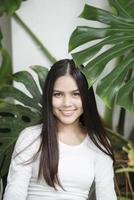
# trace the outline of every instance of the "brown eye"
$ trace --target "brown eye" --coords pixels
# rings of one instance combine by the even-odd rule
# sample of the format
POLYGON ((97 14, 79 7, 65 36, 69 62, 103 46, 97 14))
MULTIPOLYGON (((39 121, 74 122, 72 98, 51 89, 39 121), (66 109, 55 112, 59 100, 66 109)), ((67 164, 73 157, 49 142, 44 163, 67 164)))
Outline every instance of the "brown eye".
POLYGON ((61 97, 63 95, 60 93, 53 93, 53 96, 56 97, 61 97))
POLYGON ((80 93, 78 92, 76 92, 72 94, 76 97, 80 96, 80 93))

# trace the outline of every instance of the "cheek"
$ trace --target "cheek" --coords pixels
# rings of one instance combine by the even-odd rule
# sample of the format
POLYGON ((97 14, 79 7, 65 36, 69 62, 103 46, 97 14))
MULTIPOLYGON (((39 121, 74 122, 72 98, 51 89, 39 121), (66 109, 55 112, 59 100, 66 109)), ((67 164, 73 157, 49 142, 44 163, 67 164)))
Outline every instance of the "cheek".
POLYGON ((52 100, 52 104, 53 108, 56 108, 60 106, 61 105, 61 101, 58 99, 53 98, 52 100))
POLYGON ((82 108, 82 103, 81 99, 77 99, 79 100, 74 100, 74 106, 75 104, 78 108, 82 108))

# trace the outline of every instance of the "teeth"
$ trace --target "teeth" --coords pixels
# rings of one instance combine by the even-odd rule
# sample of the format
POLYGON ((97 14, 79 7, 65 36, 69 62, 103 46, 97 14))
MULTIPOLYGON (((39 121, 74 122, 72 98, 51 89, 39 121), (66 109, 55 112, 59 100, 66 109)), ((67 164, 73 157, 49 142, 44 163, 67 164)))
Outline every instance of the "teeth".
POLYGON ((68 115, 69 116, 73 114, 75 112, 73 111, 62 111, 63 115, 68 115))

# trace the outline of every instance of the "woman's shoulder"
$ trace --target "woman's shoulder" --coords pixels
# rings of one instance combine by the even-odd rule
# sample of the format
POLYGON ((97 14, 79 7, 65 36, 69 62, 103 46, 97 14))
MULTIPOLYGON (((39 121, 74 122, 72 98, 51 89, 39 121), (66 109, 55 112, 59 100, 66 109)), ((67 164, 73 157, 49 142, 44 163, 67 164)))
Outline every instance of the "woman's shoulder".
MULTIPOLYGON (((87 144, 89 149, 91 150, 94 155, 95 160, 96 160, 99 161, 97 160, 111 162, 112 160, 110 156, 105 153, 94 143, 90 137, 88 137, 87 144)), ((99 141, 97 142, 101 148, 105 151, 106 151, 106 150, 99 141)))
POLYGON ((19 150, 20 151, 26 147, 30 145, 35 143, 35 144, 39 143, 40 139, 40 136, 42 128, 42 124, 38 124, 40 125, 36 125, 34 126, 28 127, 21 131, 16 142, 16 150, 19 150))

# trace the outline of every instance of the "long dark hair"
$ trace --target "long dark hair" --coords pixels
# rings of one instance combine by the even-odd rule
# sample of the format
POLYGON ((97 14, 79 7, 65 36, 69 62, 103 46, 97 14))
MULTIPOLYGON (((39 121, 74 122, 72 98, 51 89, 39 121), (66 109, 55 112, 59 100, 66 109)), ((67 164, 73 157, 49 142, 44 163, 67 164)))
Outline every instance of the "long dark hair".
POLYGON ((69 74, 73 77, 76 82, 81 96, 83 108, 83 113, 80 118, 80 121, 87 131, 89 136, 95 145, 102 151, 108 155, 113 159, 113 153, 109 141, 107 137, 99 115, 97 109, 94 92, 92 87, 89 88, 87 81, 84 75, 81 71, 78 66, 76 66, 73 60, 68 59, 64 59, 57 62, 52 66, 48 73, 45 83, 43 91, 43 125, 41 133, 41 143, 40 147, 41 153, 39 169, 39 178, 43 174, 44 179, 46 180, 47 184, 55 188, 56 190, 55 183, 62 187, 62 184, 61 184, 57 174, 58 170, 59 152, 57 138, 57 134, 56 134, 58 130, 56 121, 52 111, 52 99, 54 84, 57 79, 58 78, 67 74, 69 74))

